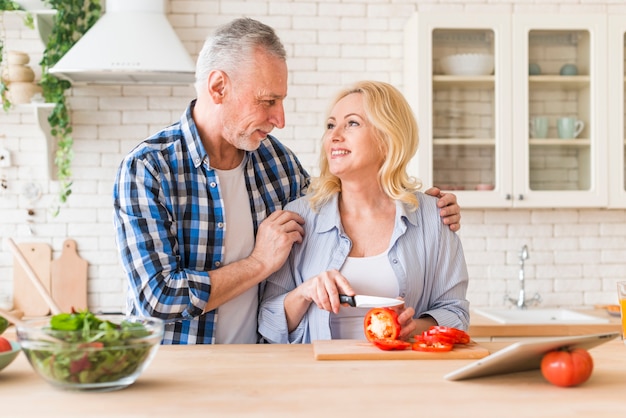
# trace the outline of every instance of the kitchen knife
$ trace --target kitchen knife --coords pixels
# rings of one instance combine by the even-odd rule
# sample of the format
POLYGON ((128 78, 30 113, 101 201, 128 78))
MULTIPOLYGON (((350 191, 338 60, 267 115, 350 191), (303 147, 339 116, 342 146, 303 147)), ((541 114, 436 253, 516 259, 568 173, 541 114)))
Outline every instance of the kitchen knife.
POLYGON ((339 296, 341 303, 346 303, 353 307, 367 308, 384 307, 389 307, 401 305, 405 302, 397 299, 381 297, 365 295, 361 295, 349 296, 341 294, 339 296))

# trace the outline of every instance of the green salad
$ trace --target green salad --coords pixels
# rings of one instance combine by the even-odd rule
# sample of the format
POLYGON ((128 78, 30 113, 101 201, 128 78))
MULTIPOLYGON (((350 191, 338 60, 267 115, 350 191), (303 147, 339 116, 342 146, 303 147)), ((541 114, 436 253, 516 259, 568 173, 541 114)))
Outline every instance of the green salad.
POLYGON ((0 334, 1 334, 8 328, 9 322, 4 317, 0 316, 0 334))
POLYGON ((118 324, 98 318, 93 313, 85 312, 64 313, 55 315, 51 318, 49 327, 43 329, 43 333, 62 341, 56 342, 41 338, 23 344, 24 351, 35 368, 48 379, 58 382, 89 384, 96 383, 113 382, 135 373, 149 355, 154 342, 149 340, 150 332, 143 324, 125 320, 118 324))

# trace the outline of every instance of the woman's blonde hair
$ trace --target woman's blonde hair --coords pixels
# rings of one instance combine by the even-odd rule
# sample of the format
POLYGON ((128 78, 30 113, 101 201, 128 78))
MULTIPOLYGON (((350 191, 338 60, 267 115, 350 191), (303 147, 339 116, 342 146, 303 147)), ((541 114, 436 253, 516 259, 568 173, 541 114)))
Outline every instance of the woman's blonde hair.
MULTIPOLYGON (((414 193, 421 188, 421 181, 407 174, 407 166, 417 150, 419 141, 417 123, 410 106, 399 90, 387 83, 375 81, 360 81, 354 85, 341 91, 330 105, 330 110, 342 99, 351 94, 361 94, 366 118, 373 127, 375 139, 384 157, 383 163, 378 173, 378 180, 382 189, 390 198, 404 202, 416 209, 418 205, 418 201, 414 193)), ((320 155, 320 174, 312 183, 309 190, 310 202, 313 209, 317 209, 329 200, 333 194, 341 191, 341 180, 330 173, 326 154, 322 151, 320 155)))

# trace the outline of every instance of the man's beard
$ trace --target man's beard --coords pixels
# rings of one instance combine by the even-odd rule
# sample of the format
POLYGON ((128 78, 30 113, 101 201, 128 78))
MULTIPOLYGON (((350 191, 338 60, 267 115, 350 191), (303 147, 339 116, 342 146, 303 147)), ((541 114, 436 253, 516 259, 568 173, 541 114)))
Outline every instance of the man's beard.
POLYGON ((246 151, 254 151, 259 148, 261 141, 265 139, 264 137, 258 141, 251 138, 251 136, 245 133, 242 133, 235 136, 235 140, 234 145, 239 149, 246 151))

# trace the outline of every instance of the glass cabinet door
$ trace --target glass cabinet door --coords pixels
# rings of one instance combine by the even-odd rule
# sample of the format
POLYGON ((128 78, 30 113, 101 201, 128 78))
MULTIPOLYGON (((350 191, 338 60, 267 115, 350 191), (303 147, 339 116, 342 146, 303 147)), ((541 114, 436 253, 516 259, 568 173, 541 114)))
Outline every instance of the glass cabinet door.
POLYGON ((432 34, 433 73, 432 80, 432 116, 430 122, 433 128, 433 185, 443 190, 494 190, 496 182, 495 106, 494 51, 494 31, 488 29, 435 29, 432 34))
POLYGON ((514 19, 513 54, 514 81, 513 90, 514 133, 513 156, 514 182, 512 199, 514 206, 545 207, 600 207, 606 205, 608 200, 606 176, 606 106, 602 101, 606 96, 606 36, 605 17, 578 15, 562 19, 541 15, 516 15, 514 19))
POLYGON ((588 30, 531 30, 528 37, 529 49, 529 163, 529 186, 531 191, 589 190, 591 185, 590 137, 590 87, 589 74, 590 50, 589 45, 590 35, 588 30))
POLYGON ((608 66, 608 77, 610 89, 609 102, 609 162, 610 171, 609 176, 610 182, 609 203, 610 207, 619 208, 626 208, 626 108, 625 104, 626 98, 626 15, 613 15, 609 17, 608 66))
POLYGON ((456 194, 464 206, 501 206, 507 204, 502 190, 510 189, 510 137, 511 131, 510 108, 511 64, 510 47, 511 38, 509 14, 495 15, 455 15, 436 13, 419 13, 407 24, 405 86, 407 98, 416 112, 420 131, 420 144, 417 157, 412 166, 412 174, 421 179, 426 187, 433 185, 456 194))

